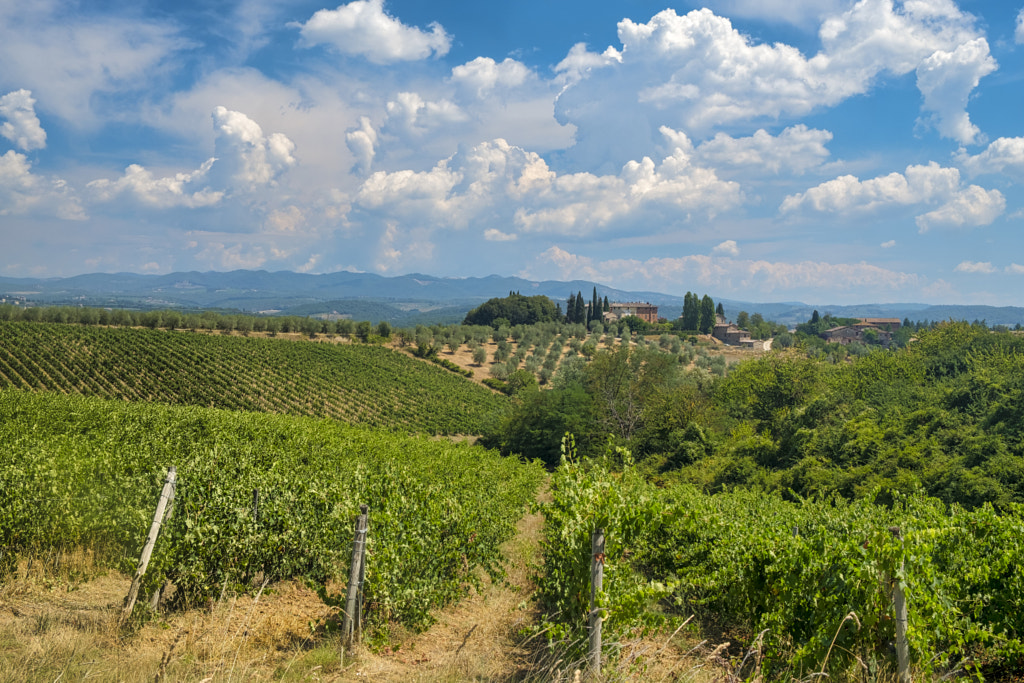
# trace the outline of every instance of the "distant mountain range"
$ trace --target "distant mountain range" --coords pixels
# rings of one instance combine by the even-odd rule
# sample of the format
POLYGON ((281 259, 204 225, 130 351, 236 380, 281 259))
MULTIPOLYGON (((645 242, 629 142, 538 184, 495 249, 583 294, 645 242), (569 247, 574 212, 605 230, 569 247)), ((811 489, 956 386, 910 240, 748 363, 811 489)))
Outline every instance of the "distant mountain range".
MULTIPOLYGON (((594 288, 612 301, 645 301, 658 305, 662 316, 670 319, 681 315, 684 291, 677 295, 648 291, 624 291, 588 281, 532 281, 516 277, 446 278, 417 274, 388 277, 366 273, 342 272, 318 275, 296 273, 239 270, 228 272, 183 272, 157 276, 127 273, 82 275, 66 278, 0 278, 0 298, 42 305, 76 305, 148 309, 161 308, 230 310, 295 315, 337 314, 359 320, 385 320, 397 325, 461 322, 466 312, 488 299, 516 291, 526 295, 545 295, 564 306, 569 295, 580 291, 588 301, 594 288)), ((806 304, 801 302, 761 303, 718 298, 730 320, 741 310, 791 326, 809 319, 814 310, 842 317, 895 317, 916 320, 984 320, 990 325, 1024 325, 1024 308, 902 303, 845 305, 806 304)))

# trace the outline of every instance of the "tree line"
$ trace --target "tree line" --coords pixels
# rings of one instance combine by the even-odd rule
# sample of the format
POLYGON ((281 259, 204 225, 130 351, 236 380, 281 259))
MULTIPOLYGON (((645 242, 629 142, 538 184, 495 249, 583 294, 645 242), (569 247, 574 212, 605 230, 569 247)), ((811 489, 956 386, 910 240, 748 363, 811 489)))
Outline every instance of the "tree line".
POLYGON ((720 376, 641 348, 622 346, 599 350, 589 362, 565 366, 552 380, 550 390, 521 392, 501 420, 492 423, 484 442, 507 453, 518 453, 556 465, 562 436, 571 431, 583 456, 599 457, 609 442, 630 449, 643 472, 654 481, 689 483, 709 492, 735 487, 777 491, 788 497, 839 495, 852 500, 879 488, 891 492, 923 492, 947 502, 974 508, 986 502, 1000 506, 1024 502, 1024 337, 963 322, 949 322, 917 331, 917 340, 904 348, 867 348, 854 354, 838 344, 829 344, 844 354, 782 351, 738 364, 720 376))

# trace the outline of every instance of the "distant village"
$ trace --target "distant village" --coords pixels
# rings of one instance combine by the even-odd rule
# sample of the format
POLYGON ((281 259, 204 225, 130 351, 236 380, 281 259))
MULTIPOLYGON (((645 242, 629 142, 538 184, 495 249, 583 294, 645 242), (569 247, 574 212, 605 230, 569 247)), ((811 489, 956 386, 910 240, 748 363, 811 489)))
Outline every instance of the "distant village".
MULTIPOLYGON (((820 336, 828 342, 846 345, 855 342, 890 347, 893 333, 899 330, 902 323, 899 318, 885 318, 869 317, 856 319, 860 321, 854 324, 837 326, 822 332, 820 336)), ((727 345, 762 350, 771 350, 773 339, 760 340, 752 338, 749 331, 739 328, 735 323, 727 321, 724 315, 717 314, 711 336, 727 345)), ((603 313, 604 322, 616 322, 628 316, 634 316, 652 324, 658 322, 658 306, 645 302, 635 302, 608 304, 609 309, 603 313)))

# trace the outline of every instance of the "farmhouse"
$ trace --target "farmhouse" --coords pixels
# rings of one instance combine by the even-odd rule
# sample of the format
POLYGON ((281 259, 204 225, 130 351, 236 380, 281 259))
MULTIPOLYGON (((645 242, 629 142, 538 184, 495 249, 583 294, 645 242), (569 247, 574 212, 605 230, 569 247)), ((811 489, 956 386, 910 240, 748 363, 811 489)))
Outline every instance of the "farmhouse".
POLYGON ((712 332, 712 336, 720 340, 727 345, 738 346, 759 350, 770 350, 772 345, 772 340, 755 340, 751 338, 748 331, 739 329, 735 324, 726 322, 722 316, 718 316, 717 321, 712 332))
POLYGON ((739 346, 751 340, 749 332, 740 329, 734 324, 726 322, 719 317, 719 321, 715 324, 711 335, 729 345, 739 346))
POLYGON ((629 316, 635 316, 649 323, 656 323, 658 319, 658 306, 645 302, 641 302, 619 303, 610 303, 609 310, 603 314, 605 321, 613 322, 629 316))

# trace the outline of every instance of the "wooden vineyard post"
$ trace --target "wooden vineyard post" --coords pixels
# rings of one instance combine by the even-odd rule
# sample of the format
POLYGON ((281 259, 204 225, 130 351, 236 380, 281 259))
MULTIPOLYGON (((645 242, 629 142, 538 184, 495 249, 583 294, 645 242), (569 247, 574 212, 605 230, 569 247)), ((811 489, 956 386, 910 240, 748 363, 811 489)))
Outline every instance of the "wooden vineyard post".
POLYGON ((122 624, 126 621, 131 614, 138 597, 138 593, 142 579, 148 566, 168 506, 173 504, 174 492, 176 481, 176 468, 172 465, 168 470, 150 529, 143 548, 135 575, 132 582, 120 620, 122 624))
MULTIPOLYGON (((908 617, 905 593, 898 576, 893 579, 893 597, 898 673, 899 683, 911 683, 911 678, 909 670, 909 649, 907 639, 907 631, 908 617)), ((899 527, 889 527, 894 536, 902 544, 901 531, 899 527)), ((901 558, 900 575, 904 569, 903 561, 901 558)))
POLYGON ((346 601, 342 627, 342 634, 343 646, 350 646, 353 642, 357 630, 356 623, 358 598, 361 592, 360 580, 365 549, 368 514, 366 505, 360 506, 361 514, 356 519, 349 578, 346 593, 346 601))
POLYGON ((602 627, 602 622, 600 610, 597 604, 598 597, 602 589, 605 541, 604 530, 599 528, 592 533, 591 573, 591 594, 589 618, 589 663, 592 674, 595 678, 599 676, 601 667, 602 627))
POLYGON ((364 530, 364 540, 362 548, 362 556, 360 564, 360 572, 358 582, 358 593, 356 609, 356 624, 355 629, 357 636, 361 636, 363 623, 364 589, 367 564, 367 541, 369 529, 368 505, 360 505, 361 514, 365 517, 364 530))

